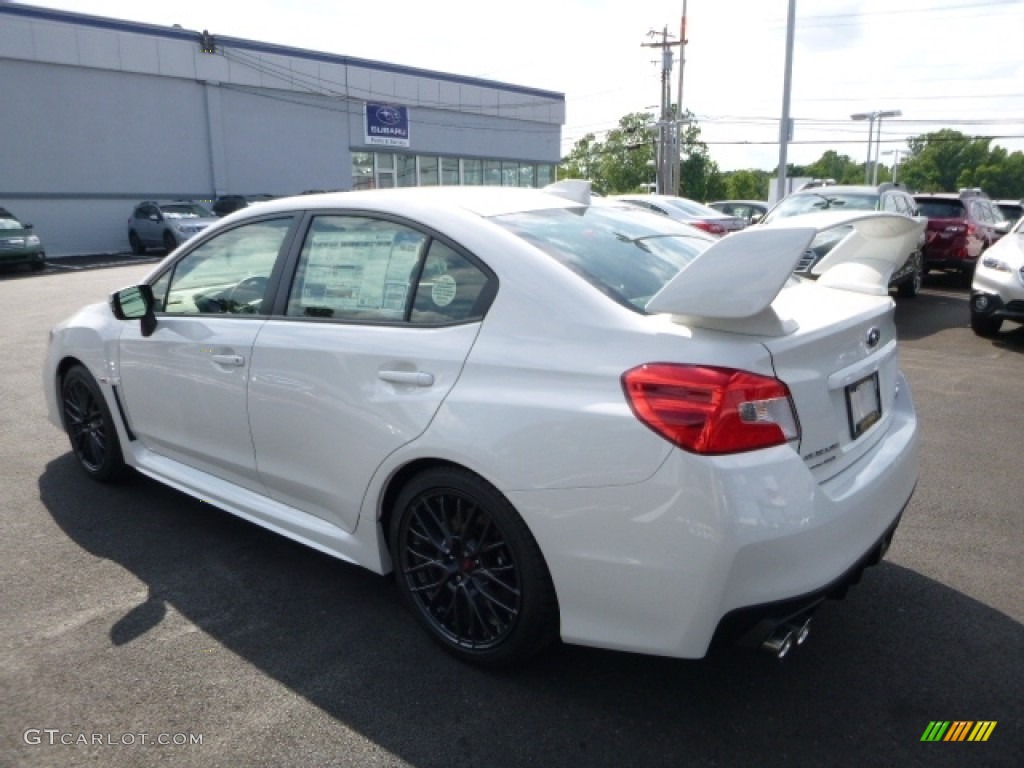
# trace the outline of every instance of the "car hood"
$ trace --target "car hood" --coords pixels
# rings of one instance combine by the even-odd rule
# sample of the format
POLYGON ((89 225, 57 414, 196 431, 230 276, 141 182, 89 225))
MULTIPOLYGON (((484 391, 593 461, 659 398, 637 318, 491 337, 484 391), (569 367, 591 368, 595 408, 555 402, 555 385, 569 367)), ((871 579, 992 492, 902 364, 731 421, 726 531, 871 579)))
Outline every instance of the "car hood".
POLYGON ((1024 268, 1024 226, 1018 224, 1017 228, 1004 236, 987 250, 983 257, 996 258, 1004 262, 1013 270, 1024 268))
POLYGON ((821 212, 773 224, 756 226, 730 235, 715 243, 665 285, 646 305, 648 312, 683 316, 690 325, 782 336, 793 331, 795 326, 772 309, 772 304, 791 276, 800 258, 818 233, 838 227, 849 228, 848 232, 815 267, 819 285, 878 296, 887 295, 890 275, 906 261, 906 254, 922 231, 923 221, 892 213, 866 212, 821 212))

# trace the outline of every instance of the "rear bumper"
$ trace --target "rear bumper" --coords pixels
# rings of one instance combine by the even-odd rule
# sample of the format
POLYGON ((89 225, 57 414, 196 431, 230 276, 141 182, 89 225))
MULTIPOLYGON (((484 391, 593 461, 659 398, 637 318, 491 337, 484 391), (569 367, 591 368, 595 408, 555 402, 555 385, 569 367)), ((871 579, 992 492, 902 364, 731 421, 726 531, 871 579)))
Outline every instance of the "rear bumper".
POLYGON ((886 432, 868 452, 834 478, 818 484, 800 456, 787 446, 728 457, 698 457, 675 450, 654 477, 644 483, 623 487, 508 493, 534 533, 548 563, 558 595, 564 640, 586 645, 686 658, 702 658, 713 643, 743 639, 765 618, 774 621, 789 610, 798 615, 851 582, 868 561, 880 556, 914 490, 917 479, 917 423, 907 382, 901 381, 886 432))
POLYGON ((781 625, 799 623, 801 619, 808 617, 827 599, 843 599, 850 587, 858 584, 865 570, 880 563, 891 545, 897 527, 902 517, 902 510, 900 515, 882 537, 846 572, 829 584, 804 595, 784 600, 736 609, 728 613, 719 623, 711 642, 711 649, 731 646, 758 647, 781 625))

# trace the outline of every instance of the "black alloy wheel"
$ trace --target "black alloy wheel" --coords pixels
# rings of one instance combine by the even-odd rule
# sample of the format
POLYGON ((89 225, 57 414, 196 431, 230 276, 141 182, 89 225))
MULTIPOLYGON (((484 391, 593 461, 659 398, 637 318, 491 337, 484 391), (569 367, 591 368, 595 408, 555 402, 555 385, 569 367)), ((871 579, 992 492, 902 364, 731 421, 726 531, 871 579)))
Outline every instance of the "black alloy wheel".
POLYGON ((390 540, 398 586, 420 624, 447 650, 463 660, 486 666, 508 664, 530 657, 557 635, 557 606, 550 577, 538 546, 520 516, 497 490, 466 470, 434 469, 417 476, 404 488, 397 499, 390 540))
POLYGON ((919 294, 923 284, 923 277, 924 273, 923 262, 923 256, 919 253, 912 257, 914 261, 912 274, 899 285, 897 291, 898 296, 902 298, 914 298, 919 294))
POLYGON ((66 371, 61 384, 61 393, 63 421, 79 466, 93 479, 105 482, 115 479, 125 467, 115 426, 103 396, 91 374, 82 365, 77 365, 66 371))
POLYGON ((177 242, 174 235, 168 230, 164 232, 163 239, 163 244, 168 254, 177 247, 177 242))
POLYGON ((136 232, 133 229, 129 234, 129 241, 132 252, 136 255, 144 255, 146 251, 146 248, 136 232))

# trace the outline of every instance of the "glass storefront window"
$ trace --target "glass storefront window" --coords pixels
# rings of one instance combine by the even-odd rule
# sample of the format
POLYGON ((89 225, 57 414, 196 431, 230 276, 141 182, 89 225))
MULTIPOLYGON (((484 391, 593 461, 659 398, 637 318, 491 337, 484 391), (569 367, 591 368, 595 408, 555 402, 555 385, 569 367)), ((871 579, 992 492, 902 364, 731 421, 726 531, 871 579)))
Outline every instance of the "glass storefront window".
POLYGON ((416 157, 412 155, 396 155, 397 175, 397 186, 402 187, 408 187, 417 186, 416 167, 416 157))
POLYGON ((437 157, 429 156, 418 156, 419 168, 419 186, 435 186, 439 184, 439 163, 437 157))
POLYGON ((462 161, 463 167, 463 184, 476 186, 484 184, 483 175, 483 161, 479 159, 465 159, 462 161))
POLYGON ((519 172, 518 185, 524 187, 536 187, 536 165, 523 163, 519 167, 519 172))
POLYGON ((365 152, 354 152, 352 155, 352 188, 356 190, 367 189, 371 189, 375 187, 374 174, 374 157, 373 153, 365 152))
POLYGON ((501 167, 500 161, 490 160, 485 160, 483 163, 483 183, 486 185, 500 186, 502 182, 501 167))
POLYGON ((391 152, 352 151, 351 155, 353 189, 363 189, 443 185, 544 187, 554 181, 555 167, 550 164, 465 158, 399 154, 391 152))
POLYGON ((509 161, 501 161, 502 186, 518 186, 519 166, 519 162, 509 161))
POLYGON ((441 160, 441 184, 446 185, 460 185, 459 170, 459 162, 458 158, 444 157, 441 160))

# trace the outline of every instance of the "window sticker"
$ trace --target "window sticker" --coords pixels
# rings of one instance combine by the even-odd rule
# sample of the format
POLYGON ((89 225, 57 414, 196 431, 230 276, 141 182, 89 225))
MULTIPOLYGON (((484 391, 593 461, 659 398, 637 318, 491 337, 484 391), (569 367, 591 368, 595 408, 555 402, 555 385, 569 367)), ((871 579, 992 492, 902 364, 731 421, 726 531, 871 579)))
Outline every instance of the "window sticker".
POLYGON ((457 290, 456 280, 448 274, 442 274, 436 278, 433 284, 431 294, 432 299, 435 305, 439 307, 446 307, 452 303, 455 298, 457 290))
POLYGON ((404 313, 410 276, 417 260, 423 237, 417 234, 393 231, 365 231, 328 231, 314 232, 311 237, 307 267, 301 294, 304 307, 312 305, 336 315, 368 312, 380 315, 399 317, 404 313))

